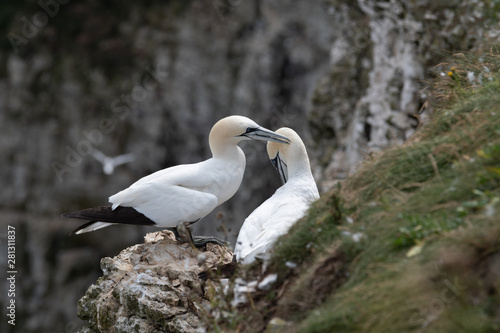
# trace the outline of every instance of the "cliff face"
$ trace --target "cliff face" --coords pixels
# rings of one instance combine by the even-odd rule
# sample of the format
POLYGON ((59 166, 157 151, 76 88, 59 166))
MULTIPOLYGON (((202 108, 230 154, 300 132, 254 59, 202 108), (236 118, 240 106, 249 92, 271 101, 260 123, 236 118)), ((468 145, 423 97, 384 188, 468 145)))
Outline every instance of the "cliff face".
MULTIPOLYGON (((59 292, 69 305, 76 297, 60 291, 72 287, 75 279, 89 285, 99 273, 97 264, 82 270, 78 258, 87 258, 91 263, 140 241, 146 229, 129 227, 112 228, 79 238, 65 238, 77 223, 58 219, 61 212, 107 203, 107 197, 148 173, 176 164, 195 162, 209 157, 207 138, 211 126, 219 119, 230 114, 247 115, 268 128, 292 127, 303 137, 308 147, 316 178, 324 191, 337 179, 342 179, 368 152, 405 140, 418 124, 415 115, 427 98, 421 81, 442 58, 442 50, 452 51, 477 47, 485 35, 493 36, 498 32, 495 1, 414 2, 410 1, 294 1, 276 0, 263 2, 223 1, 151 1, 140 3, 61 2, 50 10, 37 4, 7 1, 0 26, 7 37, 0 46, 0 58, 4 65, 0 69, 0 157, 3 161, 0 178, 4 186, 0 196, 2 213, 10 218, 1 225, 12 224, 27 232, 19 233, 19 244, 28 244, 19 259, 26 275, 22 286, 37 286, 37 294, 26 287, 22 302, 33 305, 18 313, 26 331, 69 330, 78 323, 71 307, 48 306, 41 309, 34 304, 52 304, 59 292), (101 166, 89 153, 96 148, 109 155, 134 153, 136 160, 120 167, 110 176, 104 174, 101 166), (59 271, 67 272, 67 279, 60 280, 59 271)), ((219 225, 233 241, 244 218, 279 186, 279 180, 266 157, 264 145, 258 142, 241 144, 247 155, 247 171, 241 188, 233 198, 197 225, 196 233, 215 234, 219 225)))
POLYGON ((330 1, 327 9, 338 24, 339 29, 330 50, 330 67, 319 80, 312 97, 312 108, 310 116, 310 128, 314 141, 312 150, 317 167, 317 175, 324 190, 332 186, 332 180, 345 178, 359 162, 372 152, 403 142, 426 120, 432 111, 424 82, 446 70, 439 65, 446 53, 480 47, 485 38, 498 37, 498 19, 495 4, 489 1, 450 1, 446 2, 424 1, 415 2, 409 1, 360 1, 354 2, 330 1))

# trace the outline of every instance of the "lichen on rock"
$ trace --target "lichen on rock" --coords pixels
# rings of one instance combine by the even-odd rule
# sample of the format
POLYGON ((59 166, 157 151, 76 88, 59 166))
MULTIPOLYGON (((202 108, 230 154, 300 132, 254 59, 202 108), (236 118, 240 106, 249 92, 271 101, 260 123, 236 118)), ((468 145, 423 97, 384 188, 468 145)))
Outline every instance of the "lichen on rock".
POLYGON ((197 275, 204 270, 210 269, 217 265, 229 263, 232 259, 232 253, 226 248, 209 243, 204 250, 195 249, 191 245, 177 242, 172 232, 165 230, 145 235, 145 244, 139 244, 129 247, 113 258, 106 257, 101 260, 101 267, 103 274, 94 285, 90 286, 85 295, 78 303, 78 316, 89 324, 79 332, 195 332, 201 325, 200 315, 209 305, 209 300, 204 294, 204 285, 197 275))

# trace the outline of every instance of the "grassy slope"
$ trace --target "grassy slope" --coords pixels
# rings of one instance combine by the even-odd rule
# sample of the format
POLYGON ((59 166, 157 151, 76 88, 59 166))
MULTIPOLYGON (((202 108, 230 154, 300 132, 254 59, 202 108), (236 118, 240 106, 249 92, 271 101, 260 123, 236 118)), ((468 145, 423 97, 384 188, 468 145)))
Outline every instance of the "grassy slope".
MULTIPOLYGON (((432 120, 405 145, 387 150, 368 160, 337 189, 323 196, 277 245, 268 272, 279 272, 279 285, 275 291, 254 296, 253 302, 226 321, 220 319, 213 328, 254 331, 263 329, 270 319, 278 317, 293 325, 289 326, 279 321, 274 327, 279 330, 302 332, 444 332, 449 331, 488 332, 500 329, 500 199, 500 47, 494 46, 480 53, 455 55, 445 67, 451 71, 435 79, 430 87, 438 105, 432 120), (469 82, 467 72, 473 72, 475 80, 469 82), (298 264, 298 268, 290 269, 286 262, 298 264)), ((259 274, 260 266, 241 274, 259 274)))

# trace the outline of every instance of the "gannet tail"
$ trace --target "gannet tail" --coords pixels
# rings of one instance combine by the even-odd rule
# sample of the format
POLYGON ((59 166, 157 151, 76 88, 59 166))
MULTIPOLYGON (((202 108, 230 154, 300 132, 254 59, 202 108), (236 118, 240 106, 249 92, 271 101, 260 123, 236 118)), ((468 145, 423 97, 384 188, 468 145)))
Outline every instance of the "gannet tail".
POLYGON ((131 207, 124 207, 120 206, 113 210, 112 210, 110 206, 100 206, 102 207, 83 209, 83 210, 62 214, 61 217, 66 218, 75 218, 89 220, 88 222, 73 231, 71 234, 79 234, 96 230, 103 228, 115 223, 123 224, 146 225, 153 225, 157 224, 131 207))
POLYGON ((91 221, 89 222, 84 224, 74 230, 70 233, 70 235, 79 234, 81 234, 93 231, 104 228, 115 224, 113 223, 104 222, 96 221, 91 221))

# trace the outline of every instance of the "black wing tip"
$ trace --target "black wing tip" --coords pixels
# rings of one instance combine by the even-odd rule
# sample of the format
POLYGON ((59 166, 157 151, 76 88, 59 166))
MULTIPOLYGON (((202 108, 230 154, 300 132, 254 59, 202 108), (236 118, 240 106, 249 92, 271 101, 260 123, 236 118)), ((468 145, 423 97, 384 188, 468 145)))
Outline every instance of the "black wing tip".
POLYGON ((93 214, 98 213, 103 211, 108 212, 112 211, 111 206, 98 206, 100 207, 82 209, 77 211, 67 212, 60 215, 61 218, 71 218, 84 219, 91 220, 93 214))
POLYGON ((142 225, 154 226, 156 223, 137 211, 131 207, 123 207, 119 206, 113 211, 111 206, 101 206, 94 208, 90 208, 72 212, 69 212, 61 214, 61 218, 71 218, 87 220, 87 222, 73 231, 70 235, 76 234, 79 231, 98 221, 109 223, 121 224, 142 225))

